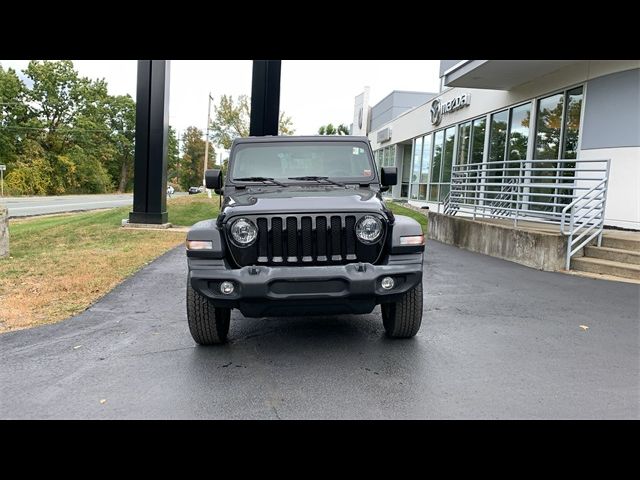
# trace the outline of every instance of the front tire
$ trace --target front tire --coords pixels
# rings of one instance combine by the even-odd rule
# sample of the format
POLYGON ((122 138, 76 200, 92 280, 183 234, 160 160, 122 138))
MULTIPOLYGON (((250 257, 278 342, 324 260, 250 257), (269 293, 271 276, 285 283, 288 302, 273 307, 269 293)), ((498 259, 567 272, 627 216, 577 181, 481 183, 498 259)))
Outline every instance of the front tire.
POLYGON ((222 344, 226 343, 229 329, 231 308, 215 308, 206 297, 195 291, 188 279, 186 296, 187 316, 190 332, 195 342, 201 345, 207 345, 222 344))
POLYGON ((393 303, 382 303, 381 307, 384 327, 387 335, 391 338, 410 338, 416 335, 420 328, 422 319, 423 295, 422 282, 410 290, 403 294, 402 298, 398 301, 393 303))

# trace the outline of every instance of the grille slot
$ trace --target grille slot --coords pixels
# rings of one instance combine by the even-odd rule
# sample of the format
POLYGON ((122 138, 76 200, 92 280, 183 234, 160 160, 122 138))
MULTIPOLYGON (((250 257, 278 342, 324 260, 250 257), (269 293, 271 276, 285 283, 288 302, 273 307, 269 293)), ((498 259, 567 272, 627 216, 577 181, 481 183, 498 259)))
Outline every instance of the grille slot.
POLYGON ((303 217, 301 220, 301 230, 302 252, 302 262, 311 262, 313 259, 312 226, 312 222, 310 217, 303 217))
POLYGON ((308 265, 343 264, 357 261, 375 263, 380 256, 385 241, 372 245, 365 245, 358 241, 355 232, 355 224, 364 213, 357 214, 327 215, 320 214, 269 216, 255 216, 251 218, 258 228, 258 241, 250 247, 241 248, 229 243, 229 247, 237 265, 242 266, 257 264, 268 265, 308 265))
POLYGON ((272 250, 272 256, 271 261, 275 263, 279 263, 283 262, 282 233, 282 218, 276 217, 272 219, 272 236, 271 240, 272 250))
POLYGON ((287 262, 293 263, 298 260, 297 235, 298 237, 297 225, 297 221, 296 217, 288 217, 286 225, 287 225, 287 262))
POLYGON ((331 261, 338 261, 342 260, 341 249, 341 239, 342 221, 341 217, 337 216, 331 216, 331 229, 330 233, 331 237, 331 261))
POLYGON ((327 261, 327 226, 326 217, 322 216, 316 218, 316 249, 317 247, 316 261, 321 262, 327 261))
POLYGON ((355 233, 355 216, 347 216, 345 220, 345 228, 346 248, 345 246, 347 260, 356 260, 356 241, 357 241, 355 233))
POLYGON ((268 227, 266 218, 261 218, 257 220, 258 232, 258 262, 268 262, 268 227))

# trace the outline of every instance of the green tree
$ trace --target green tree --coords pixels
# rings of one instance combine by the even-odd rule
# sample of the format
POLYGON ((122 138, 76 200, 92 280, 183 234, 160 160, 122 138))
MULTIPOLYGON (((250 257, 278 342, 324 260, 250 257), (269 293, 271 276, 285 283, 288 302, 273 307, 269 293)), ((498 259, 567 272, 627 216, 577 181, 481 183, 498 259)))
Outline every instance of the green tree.
POLYGON ((167 177, 168 183, 179 184, 178 179, 180 164, 180 159, 179 144, 176 131, 172 126, 169 126, 168 131, 167 177))
MULTIPOLYGON (((202 185, 202 180, 204 165, 205 149, 206 145, 203 132, 195 126, 190 126, 183 135, 182 140, 183 144, 182 149, 183 153, 177 173, 178 182, 182 188, 186 190, 191 186, 197 186, 202 185)), ((207 168, 213 168, 216 156, 215 151, 210 142, 207 168)))
POLYGON ((330 124, 320 126, 317 133, 320 135, 349 135, 350 131, 348 127, 343 124, 339 124, 336 128, 332 123, 328 123, 330 124))
POLYGON ((105 158, 105 163, 112 179, 117 180, 117 192, 131 191, 133 184, 133 176, 136 112, 135 101, 128 95, 123 96, 107 96, 108 105, 107 116, 107 127, 110 132, 109 139, 115 153, 110 159, 105 158))
MULTIPOLYGON (((210 125, 211 137, 217 143, 223 146, 224 149, 230 149, 233 140, 238 137, 249 137, 250 115, 250 98, 246 95, 240 95, 236 103, 231 95, 223 95, 218 105, 213 107, 215 116, 210 125)), ((279 135, 291 135, 295 133, 291 117, 286 116, 284 112, 280 112, 279 121, 279 135)))
POLYGON ((23 72, 30 81, 28 89, 11 68, 6 71, 0 67, 0 151, 0 158, 10 166, 6 181, 13 194, 51 194, 110 191, 116 188, 122 192, 132 187, 135 125, 135 101, 129 96, 110 96, 105 79, 92 80, 78 75, 71 61, 32 61, 23 72))
POLYGON ((20 124, 25 121, 27 113, 27 107, 24 101, 25 87, 23 83, 13 69, 4 70, 0 64, 0 164, 6 164, 11 168, 16 160, 20 142, 20 124))

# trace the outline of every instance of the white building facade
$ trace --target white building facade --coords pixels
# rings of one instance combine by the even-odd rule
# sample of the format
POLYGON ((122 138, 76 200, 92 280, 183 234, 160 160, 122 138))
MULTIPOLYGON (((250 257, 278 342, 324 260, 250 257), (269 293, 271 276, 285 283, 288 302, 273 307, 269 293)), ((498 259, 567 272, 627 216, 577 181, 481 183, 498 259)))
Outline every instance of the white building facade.
POLYGON ((397 166, 399 182, 388 194, 396 199, 405 199, 415 205, 438 210, 449 192, 452 166, 469 163, 521 160, 548 160, 553 169, 554 160, 591 159, 611 161, 605 217, 605 226, 640 230, 640 61, 564 61, 451 60, 440 62, 441 93, 395 91, 373 107, 369 107, 369 88, 355 99, 352 133, 369 136, 379 166, 397 166))

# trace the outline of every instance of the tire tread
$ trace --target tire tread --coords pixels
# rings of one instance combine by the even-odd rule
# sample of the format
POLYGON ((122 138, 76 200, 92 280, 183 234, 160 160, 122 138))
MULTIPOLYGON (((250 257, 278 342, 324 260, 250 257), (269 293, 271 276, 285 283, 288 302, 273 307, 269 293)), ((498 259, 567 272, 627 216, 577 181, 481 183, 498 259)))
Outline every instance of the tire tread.
POLYGON ((191 335, 196 343, 203 345, 221 344, 226 342, 229 327, 230 313, 230 309, 222 308, 216 308, 210 303, 208 299, 193 289, 189 281, 187 281, 187 291, 186 298, 188 323, 191 335))
POLYGON ((422 282, 410 290, 406 292, 400 300, 394 303, 388 304, 383 304, 381 307, 384 325, 387 335, 392 338, 410 338, 416 335, 420 328, 422 320, 423 294, 422 282))

